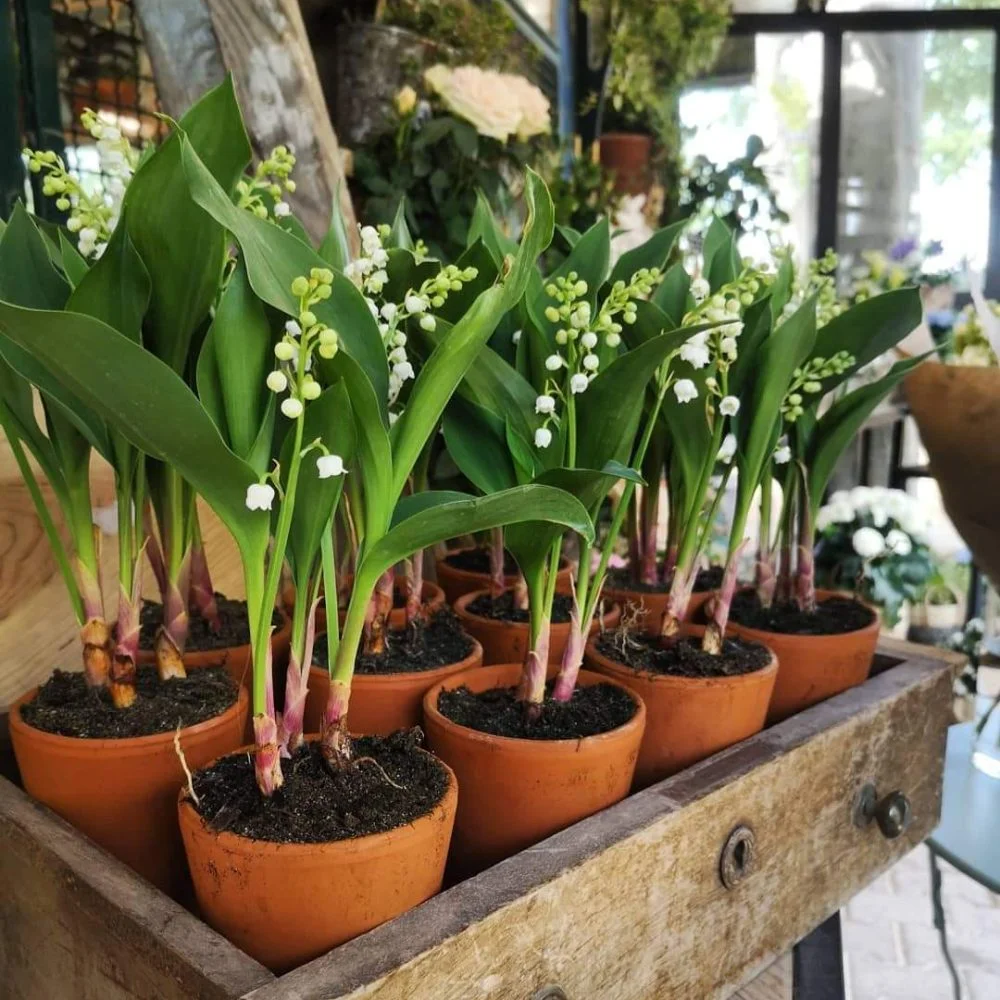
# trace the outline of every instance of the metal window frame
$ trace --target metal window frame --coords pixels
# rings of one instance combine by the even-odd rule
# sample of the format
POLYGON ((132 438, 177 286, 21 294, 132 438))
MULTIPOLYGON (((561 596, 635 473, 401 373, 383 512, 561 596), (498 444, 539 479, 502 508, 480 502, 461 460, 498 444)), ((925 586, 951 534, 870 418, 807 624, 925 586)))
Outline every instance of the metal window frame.
POLYGON ((819 33, 823 39, 823 78, 821 102, 819 147, 820 171, 818 189, 816 255, 820 255, 829 247, 837 249, 841 132, 841 85, 843 38, 846 32, 876 33, 897 33, 941 30, 992 31, 994 40, 994 56, 992 90, 992 127, 989 211, 989 236, 985 288, 987 296, 1000 298, 1000 71, 1000 9, 966 9, 860 11, 854 12, 799 11, 783 14, 735 14, 730 29, 730 35, 798 33, 819 33))

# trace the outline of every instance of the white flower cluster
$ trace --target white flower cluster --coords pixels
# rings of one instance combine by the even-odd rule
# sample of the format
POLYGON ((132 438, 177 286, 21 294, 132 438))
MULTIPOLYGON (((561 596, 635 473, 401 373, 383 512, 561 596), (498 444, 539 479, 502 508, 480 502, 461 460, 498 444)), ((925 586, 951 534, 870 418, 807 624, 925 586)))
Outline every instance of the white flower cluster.
POLYGON ((637 319, 636 300, 647 298, 662 278, 660 268, 642 268, 627 282, 617 279, 594 318, 590 303, 584 297, 589 292, 588 284, 574 270, 549 282, 545 286, 546 294, 557 303, 546 307, 545 316, 548 321, 559 325, 554 337, 558 350, 545 359, 545 368, 551 373, 535 403, 535 412, 544 418, 534 437, 536 447, 547 448, 553 437, 550 424, 558 425, 557 400, 585 392, 600 367, 600 358, 597 352, 600 342, 613 351, 621 345, 622 323, 632 325, 637 319))
POLYGON ((816 526, 817 531, 824 531, 835 526, 842 526, 842 530, 852 531, 852 542, 855 552, 864 559, 869 560, 888 555, 908 556, 916 544, 925 544, 930 521, 918 501, 904 491, 884 488, 860 486, 849 491, 845 490, 835 492, 828 503, 818 512, 816 526))
POLYGON ((66 225, 69 231, 77 234, 79 252, 87 258, 100 256, 117 224, 126 187, 138 164, 140 154, 111 120, 87 108, 81 116, 81 123, 95 140, 100 161, 101 187, 90 193, 68 172, 64 161, 52 151, 23 150, 31 173, 46 173, 42 183, 42 195, 56 198, 56 208, 69 214, 66 225))
MULTIPOLYGON (((453 265, 444 266, 435 276, 424 281, 418 290, 409 289, 400 303, 387 301, 383 293, 389 281, 388 270, 389 256, 383 242, 390 234, 390 227, 383 225, 379 227, 364 226, 360 229, 361 255, 345 267, 344 273, 365 295, 366 302, 378 325, 390 367, 388 402, 390 407, 394 406, 405 383, 417 376, 407 353, 407 336, 402 328, 407 320, 417 319, 421 328, 429 332, 436 330, 437 321, 431 311, 444 305, 450 293, 460 291, 465 283, 476 279, 478 272, 474 267, 461 269, 453 265)), ((399 414, 390 412, 390 419, 394 421, 399 414)))
POLYGON ((274 148, 268 157, 258 163, 252 176, 242 178, 236 185, 238 207, 250 211, 259 218, 266 219, 269 213, 267 201, 262 195, 267 194, 271 202, 271 212, 276 220, 291 215, 291 207, 283 200, 284 192, 293 193, 296 189, 296 182, 289 177, 297 159, 287 145, 279 145, 274 148))

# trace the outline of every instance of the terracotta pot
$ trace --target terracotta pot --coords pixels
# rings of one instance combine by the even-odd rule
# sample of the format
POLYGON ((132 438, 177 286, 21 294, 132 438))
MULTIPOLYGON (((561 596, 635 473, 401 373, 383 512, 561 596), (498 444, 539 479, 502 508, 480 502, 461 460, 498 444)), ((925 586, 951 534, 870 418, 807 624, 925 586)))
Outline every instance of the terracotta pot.
MULTIPOLYGON (((440 691, 465 686, 475 692, 516 685, 521 673, 521 664, 503 664, 454 674, 427 692, 423 705, 428 746, 456 772, 461 789, 450 862, 457 876, 477 872, 540 841, 550 835, 623 799, 629 792, 645 722, 645 711, 638 697, 636 715, 623 726, 610 732, 578 740, 543 741, 500 737, 472 730, 450 721, 436 709, 440 691)), ((581 670, 578 683, 583 686, 606 682, 606 678, 581 670)))
MULTIPOLYGON (((712 678, 690 678, 638 671, 602 654, 591 640, 586 649, 585 664, 590 668, 625 685, 642 699, 647 708, 647 723, 635 775, 635 788, 646 787, 759 732, 764 726, 768 706, 778 670, 778 663, 774 656, 768 666, 744 675, 712 678)), ((704 633, 704 627, 689 625, 684 627, 684 634, 699 636, 704 633)))
MULTIPOLYGON (((474 648, 464 660, 429 670, 390 674, 355 674, 352 681, 349 708, 350 731, 364 735, 388 735, 400 729, 408 729, 422 723, 422 699, 427 690, 450 675, 482 666, 482 647, 473 639, 474 648)), ((304 718, 305 733, 317 733, 329 690, 329 674, 327 669, 313 666, 310 673, 304 718)))
POLYGON ((928 452, 931 473, 939 483, 946 511, 972 552, 975 561, 990 577, 994 584, 1000 584, 1000 517, 995 500, 1000 490, 1000 455, 996 443, 1000 428, 1000 369, 949 365, 926 361, 905 377, 905 396, 918 425, 921 439, 928 452))
MULTIPOLYGON (((191 669, 224 666, 235 682, 249 688, 252 683, 252 652, 250 644, 235 647, 227 647, 211 650, 186 650, 183 659, 186 668, 191 669)), ((291 634, 291 620, 285 615, 282 626, 272 634, 272 659, 277 664, 284 664, 287 659, 291 634)), ((155 665, 155 653, 151 650, 140 650, 137 661, 139 665, 155 665)))
POLYGON ((387 832, 334 842, 311 844, 287 844, 253 840, 228 832, 212 832, 182 792, 176 808, 199 907, 207 922, 242 950, 276 972, 298 966, 416 906, 440 891, 456 811, 457 787, 455 776, 449 769, 449 785, 443 798, 428 814, 387 832))
MULTIPOLYGON (((176 818, 176 795, 186 778, 174 747, 175 731, 127 739, 88 739, 63 736, 39 731, 22 720, 19 707, 35 696, 34 690, 17 700, 10 710, 10 733, 25 791, 43 803, 162 890, 175 897, 184 895, 188 885, 182 845, 176 818)), ((242 745, 249 708, 249 694, 242 686, 236 703, 219 716, 180 731, 180 744, 189 767, 194 770, 242 745)))
MULTIPOLYGON (((470 613, 467 609, 469 604, 489 591, 484 590, 466 594, 455 603, 454 610, 466 632, 476 639, 483 647, 483 665, 523 662, 529 647, 529 623, 518 623, 491 619, 470 613)), ((560 662, 570 635, 570 623, 551 624, 549 662, 560 662)), ((620 618, 620 609, 616 604, 602 619, 604 629, 615 628, 620 618)), ((596 620, 592 623, 590 634, 594 634, 600 625, 596 620)))
MULTIPOLYGON (((432 613, 445 605, 445 593, 437 583, 424 579, 421 592, 423 604, 426 610, 432 613)), ((389 628, 394 629, 401 629, 406 627, 406 613, 404 607, 394 607, 389 616, 389 628)), ((316 628, 317 634, 325 632, 327 619, 325 603, 321 603, 317 609, 316 618, 316 628)), ((346 618, 346 608, 341 608, 338 613, 341 626, 346 618)), ((404 578, 400 576, 396 578, 396 590, 400 590, 404 585, 404 578)))
MULTIPOLYGON (((778 673, 767 717, 768 724, 777 722, 806 708, 864 682, 868 677, 879 635, 880 624, 877 612, 873 622, 861 630, 835 635, 792 635, 749 628, 730 619, 728 630, 731 634, 763 643, 773 650, 778 659, 778 673)), ((817 600, 839 595, 836 591, 816 590, 817 600)))
MULTIPOLYGON (((445 557, 439 558, 436 562, 436 573, 438 582, 443 589, 448 603, 453 606, 465 594, 488 589, 490 581, 489 573, 475 572, 454 567, 447 562, 447 556, 467 551, 473 551, 472 547, 450 551, 445 557)), ((562 559, 560 568, 557 574, 556 591, 562 593, 570 593, 573 585, 573 568, 567 559, 562 559)), ((505 588, 512 588, 517 582, 517 574, 506 574, 504 578, 505 588)))
POLYGON ((650 167, 652 152, 652 136, 635 133, 622 133, 612 132, 601 135, 599 142, 600 161, 603 166, 614 172, 615 178, 615 190, 620 194, 636 195, 646 192, 651 184, 650 167))
MULTIPOLYGON (((624 609, 630 604, 645 608, 644 628, 651 630, 657 630, 667 607, 669 596, 669 592, 652 592, 609 587, 605 586, 602 597, 607 601, 613 603, 624 609)), ((704 605, 716 592, 710 590, 693 592, 690 599, 685 621, 693 621, 704 605)))

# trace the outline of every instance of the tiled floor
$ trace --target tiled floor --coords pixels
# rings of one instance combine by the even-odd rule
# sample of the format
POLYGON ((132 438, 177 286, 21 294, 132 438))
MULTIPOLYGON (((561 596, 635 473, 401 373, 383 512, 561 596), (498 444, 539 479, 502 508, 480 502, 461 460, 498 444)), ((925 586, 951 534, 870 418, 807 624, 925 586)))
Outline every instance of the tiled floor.
MULTIPOLYGON (((849 903, 842 916, 848 1000, 950 1000, 954 994, 932 919, 928 849, 921 846, 849 903)), ((950 950, 960 976, 963 1000, 1000 1000, 1000 899, 946 863, 941 861, 944 905, 950 950)))

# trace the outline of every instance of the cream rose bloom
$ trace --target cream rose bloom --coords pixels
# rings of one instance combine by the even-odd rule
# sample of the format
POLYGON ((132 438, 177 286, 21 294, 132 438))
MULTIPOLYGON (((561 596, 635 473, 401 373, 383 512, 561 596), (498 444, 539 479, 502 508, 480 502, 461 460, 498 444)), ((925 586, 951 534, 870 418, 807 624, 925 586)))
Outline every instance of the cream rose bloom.
POLYGON ((426 85, 438 94, 447 109, 472 124, 480 134, 504 142, 519 130, 523 115, 519 104, 512 98, 502 74, 470 65, 452 68, 439 64, 427 69, 424 77, 426 85))
POLYGON ((539 88, 522 76, 510 74, 502 74, 503 83, 512 103, 516 104, 520 111, 520 120, 517 130, 518 139, 526 140, 534 136, 548 133, 551 128, 550 102, 539 88))

